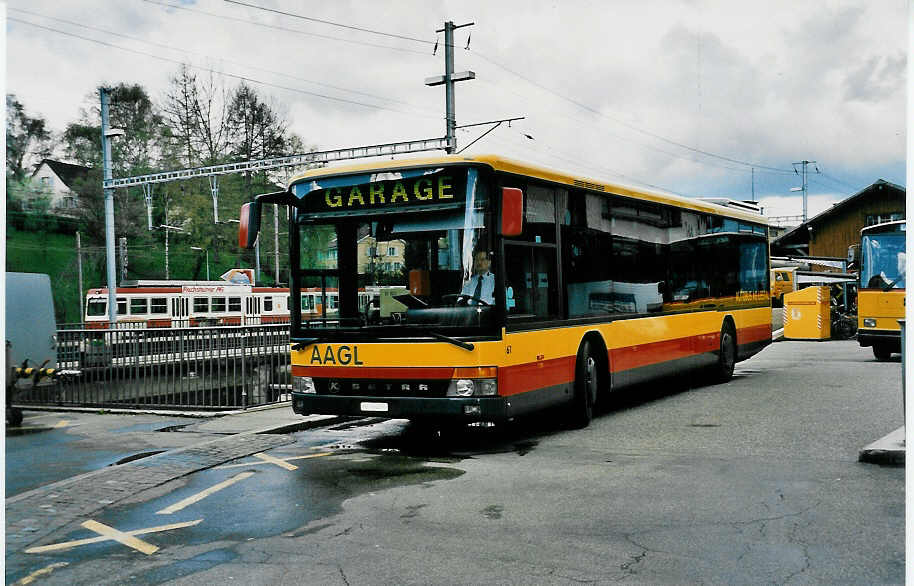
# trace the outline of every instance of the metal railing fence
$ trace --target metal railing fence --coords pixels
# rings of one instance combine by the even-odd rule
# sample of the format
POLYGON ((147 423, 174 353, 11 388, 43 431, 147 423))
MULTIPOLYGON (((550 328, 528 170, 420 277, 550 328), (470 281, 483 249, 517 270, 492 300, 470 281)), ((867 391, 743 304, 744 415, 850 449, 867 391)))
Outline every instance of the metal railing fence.
POLYGON ((17 403, 26 404, 133 408, 222 410, 245 408, 284 400, 291 389, 291 375, 288 324, 144 329, 61 329, 57 331, 58 369, 53 381, 31 385, 29 381, 20 381, 13 400, 17 403))

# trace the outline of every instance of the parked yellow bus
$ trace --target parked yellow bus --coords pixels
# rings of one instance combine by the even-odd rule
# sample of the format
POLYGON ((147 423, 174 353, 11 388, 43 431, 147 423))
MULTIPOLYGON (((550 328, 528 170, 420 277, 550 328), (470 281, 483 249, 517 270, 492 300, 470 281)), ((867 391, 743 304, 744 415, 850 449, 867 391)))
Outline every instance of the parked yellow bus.
POLYGON ((870 226, 861 230, 861 256, 860 279, 858 290, 858 342, 863 347, 872 347, 875 358, 881 361, 888 360, 893 352, 901 352, 900 326, 898 320, 904 318, 905 306, 905 221, 901 220, 870 226))
POLYGON ((504 421, 537 409, 563 406, 568 422, 582 427, 590 422, 596 400, 621 387, 689 369, 702 369, 711 380, 727 381, 735 365, 771 343, 768 230, 762 216, 700 201, 576 177, 494 156, 444 156, 311 170, 293 179, 285 191, 262 195, 242 209, 241 245, 253 246, 262 204, 288 205, 293 299, 297 290, 316 287, 339 291, 338 314, 304 318, 299 309, 291 308, 293 408, 296 413, 364 415, 459 422, 504 421), (400 309, 367 317, 358 310, 357 290, 378 285, 380 280, 406 289, 395 297, 400 309), (386 266, 362 257, 384 254, 400 242, 406 249, 388 257, 403 260, 381 275, 370 267, 386 266))
POLYGON ((783 297, 785 293, 789 293, 797 290, 797 267, 777 267, 770 270, 771 293, 772 303, 776 306, 783 306, 783 297))

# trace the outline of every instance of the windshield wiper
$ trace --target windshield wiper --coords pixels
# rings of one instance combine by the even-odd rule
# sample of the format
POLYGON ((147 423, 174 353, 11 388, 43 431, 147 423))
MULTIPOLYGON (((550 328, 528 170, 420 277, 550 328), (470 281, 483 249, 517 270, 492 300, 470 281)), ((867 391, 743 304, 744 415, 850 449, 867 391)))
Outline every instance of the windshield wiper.
POLYGON ((320 342, 321 338, 313 337, 315 338, 306 338, 297 340, 292 344, 291 349, 294 351, 300 351, 310 345, 320 342))
POLYGON ((882 290, 884 291, 888 291, 894 288, 895 284, 896 284, 903 279, 904 279, 905 275, 903 274, 894 280, 895 281, 887 282, 884 286, 883 284, 882 290))
POLYGON ((475 346, 474 344, 457 339, 431 330, 423 329, 419 329, 419 331, 441 341, 447 342, 464 349, 470 351, 474 350, 475 346))

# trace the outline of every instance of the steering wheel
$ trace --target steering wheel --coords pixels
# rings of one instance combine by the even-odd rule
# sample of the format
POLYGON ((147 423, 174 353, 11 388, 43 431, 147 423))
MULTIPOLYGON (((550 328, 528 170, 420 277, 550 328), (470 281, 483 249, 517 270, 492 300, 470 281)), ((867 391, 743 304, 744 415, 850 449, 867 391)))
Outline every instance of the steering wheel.
POLYGON ((460 294, 450 294, 442 296, 442 301, 449 304, 453 298, 454 306, 469 305, 469 301, 473 301, 482 306, 490 306, 491 304, 478 297, 462 293, 460 294))

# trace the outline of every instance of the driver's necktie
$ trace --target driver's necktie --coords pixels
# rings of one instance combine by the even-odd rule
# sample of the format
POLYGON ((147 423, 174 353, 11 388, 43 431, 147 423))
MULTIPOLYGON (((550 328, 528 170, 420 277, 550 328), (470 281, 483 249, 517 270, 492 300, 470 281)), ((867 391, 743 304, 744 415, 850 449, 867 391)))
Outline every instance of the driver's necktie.
POLYGON ((473 295, 473 304, 478 304, 481 298, 482 280, 482 275, 477 275, 477 283, 473 295))

